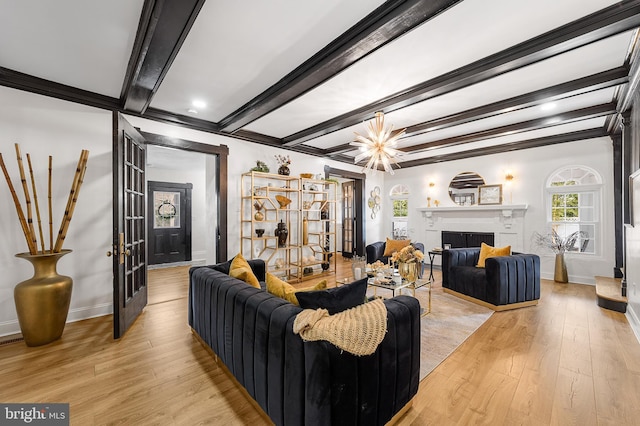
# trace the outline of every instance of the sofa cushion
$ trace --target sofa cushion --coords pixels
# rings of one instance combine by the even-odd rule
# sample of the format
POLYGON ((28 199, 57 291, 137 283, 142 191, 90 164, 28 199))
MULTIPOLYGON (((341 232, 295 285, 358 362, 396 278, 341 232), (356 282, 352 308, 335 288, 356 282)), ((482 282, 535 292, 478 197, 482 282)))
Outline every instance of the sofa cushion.
POLYGON ((325 308, 331 315, 349 309, 364 303, 367 286, 367 277, 366 278, 338 287, 317 291, 298 292, 296 295, 302 309, 314 309, 325 308))
POLYGON ((480 268, 484 268, 486 259, 488 258, 502 256, 507 256, 511 255, 511 245, 499 248, 493 247, 482 242, 481 245, 479 257, 478 262, 476 266, 480 268))
POLYGON ((486 272, 484 268, 479 268, 472 266, 454 266, 450 268, 451 278, 456 285, 452 290, 483 300, 486 300, 487 287, 486 272))
POLYGON ((247 260, 243 257, 241 253, 237 254, 231 263, 229 273, 230 276, 241 280, 256 288, 260 289, 261 287, 258 278, 254 274, 247 260))
POLYGON ((385 245, 385 250, 383 256, 387 257, 392 255, 394 252, 399 251, 406 246, 410 245, 411 241, 407 239, 408 240, 394 240, 387 238, 385 245))
POLYGON ((268 292, 293 304, 299 306, 298 300, 296 296, 296 292, 324 290, 327 286, 327 281, 323 280, 317 283, 316 285, 304 288, 298 289, 290 284, 282 280, 276 276, 270 273, 266 273, 266 288, 268 292))

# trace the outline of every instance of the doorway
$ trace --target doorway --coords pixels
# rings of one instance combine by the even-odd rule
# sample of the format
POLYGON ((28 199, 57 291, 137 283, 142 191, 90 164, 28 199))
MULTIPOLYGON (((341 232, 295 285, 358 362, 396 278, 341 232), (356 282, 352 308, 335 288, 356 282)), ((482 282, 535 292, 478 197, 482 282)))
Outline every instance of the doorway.
POLYGON ((148 265, 155 265, 188 261, 192 261, 192 195, 193 183, 186 183, 148 181, 147 203, 148 207, 147 233, 148 265))
MULTIPOLYGON (((349 221, 354 225, 348 230, 351 235, 351 243, 353 246, 351 249, 351 255, 365 256, 366 237, 365 233, 366 227, 366 218, 364 213, 365 197, 364 193, 366 174, 333 168, 329 166, 325 166, 324 170, 326 179, 332 178, 345 179, 352 182, 353 186, 352 192, 353 196, 352 198, 353 212, 349 212, 349 221)), ((343 227, 345 226, 343 219, 343 227)))

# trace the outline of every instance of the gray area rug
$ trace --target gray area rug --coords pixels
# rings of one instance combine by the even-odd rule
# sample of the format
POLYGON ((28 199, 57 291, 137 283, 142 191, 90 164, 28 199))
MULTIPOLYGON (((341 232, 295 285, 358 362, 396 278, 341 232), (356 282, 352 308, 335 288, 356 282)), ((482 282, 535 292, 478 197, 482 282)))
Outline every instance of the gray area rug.
MULTIPOLYGON (((443 292, 442 287, 438 285, 432 289, 431 313, 421 318, 421 355, 420 380, 422 380, 442 362, 486 321, 493 314, 493 310, 459 298, 443 292)), ((422 307, 426 309, 428 305, 428 291, 425 287, 416 291, 416 296, 420 301, 422 307)), ((377 295, 391 297, 391 295, 384 294, 385 290, 378 290, 377 295)), ((407 290, 404 294, 411 294, 407 290)), ((372 293, 371 288, 367 293, 372 293)))

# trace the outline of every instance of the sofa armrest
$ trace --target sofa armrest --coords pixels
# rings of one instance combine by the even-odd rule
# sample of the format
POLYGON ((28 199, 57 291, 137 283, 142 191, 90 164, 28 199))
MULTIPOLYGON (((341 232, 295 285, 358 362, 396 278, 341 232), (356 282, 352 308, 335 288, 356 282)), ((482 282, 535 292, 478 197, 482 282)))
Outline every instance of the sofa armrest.
POLYGON ((385 250, 386 242, 376 242, 366 246, 366 253, 367 263, 373 263, 377 260, 381 260, 383 256, 385 250))
POLYGON ((517 255, 493 257, 486 259, 485 264, 487 283, 487 302, 497 305, 502 305, 540 299, 540 259, 538 255, 532 254, 515 254, 517 255))

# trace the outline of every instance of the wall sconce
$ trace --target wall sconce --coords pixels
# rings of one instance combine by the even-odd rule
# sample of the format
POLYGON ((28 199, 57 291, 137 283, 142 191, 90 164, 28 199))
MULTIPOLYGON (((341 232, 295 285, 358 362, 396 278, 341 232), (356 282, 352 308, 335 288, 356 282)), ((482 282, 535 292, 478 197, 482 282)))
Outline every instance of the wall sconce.
POLYGON ((509 189, 509 204, 512 204, 512 181, 514 180, 514 176, 512 172, 508 170, 505 174, 504 180, 505 178, 506 185, 509 189))
POLYGON ((435 182, 432 181, 428 183, 429 187, 430 188, 436 187, 435 186, 435 182))

